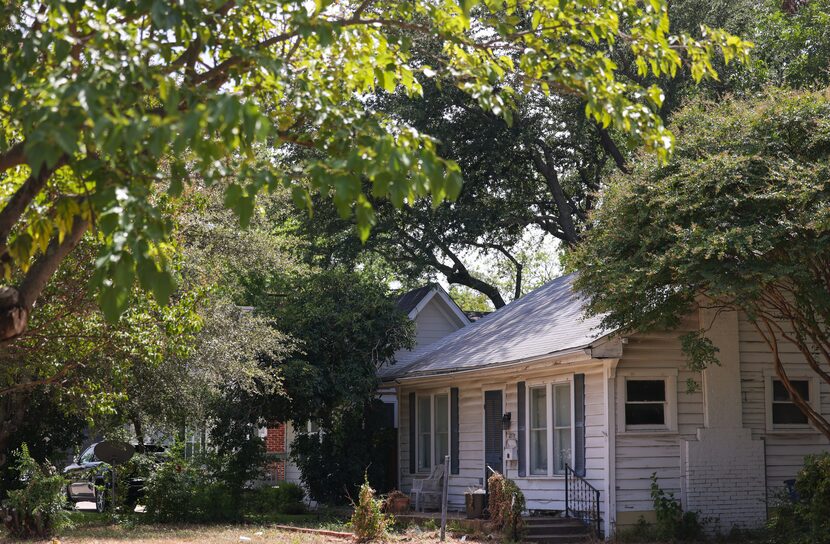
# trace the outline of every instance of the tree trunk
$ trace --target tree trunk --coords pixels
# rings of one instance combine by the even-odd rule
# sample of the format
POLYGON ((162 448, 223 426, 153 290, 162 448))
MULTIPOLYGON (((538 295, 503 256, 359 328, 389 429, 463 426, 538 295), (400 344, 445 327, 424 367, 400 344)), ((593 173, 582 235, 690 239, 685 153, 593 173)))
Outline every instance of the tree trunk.
POLYGON ((35 303, 49 280, 57 270, 64 259, 78 244, 90 223, 88 219, 76 215, 71 231, 65 235, 62 242, 56 235, 52 240, 44 253, 36 259, 18 286, 14 287, 5 286, 0 289, 0 342, 8 341, 17 337, 25 331, 35 303))
POLYGON ((480 292, 489 298, 497 310, 507 304, 496 287, 484 281, 474 277, 465 271, 462 272, 454 271, 446 275, 448 282, 464 285, 480 292))

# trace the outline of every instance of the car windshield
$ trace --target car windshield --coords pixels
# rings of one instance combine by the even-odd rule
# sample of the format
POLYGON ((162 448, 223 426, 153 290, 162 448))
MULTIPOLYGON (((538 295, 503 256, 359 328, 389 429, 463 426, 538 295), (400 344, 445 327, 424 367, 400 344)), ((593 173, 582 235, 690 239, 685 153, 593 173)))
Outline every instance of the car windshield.
POLYGON ((95 461, 94 452, 94 445, 87 448, 80 456, 78 462, 82 464, 91 462, 95 461))

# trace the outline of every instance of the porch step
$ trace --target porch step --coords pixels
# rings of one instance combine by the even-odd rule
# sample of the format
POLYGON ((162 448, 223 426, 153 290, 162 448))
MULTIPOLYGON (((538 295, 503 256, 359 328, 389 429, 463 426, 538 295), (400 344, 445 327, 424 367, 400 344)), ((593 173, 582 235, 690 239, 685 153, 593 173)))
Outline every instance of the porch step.
POLYGON ((587 534, 569 535, 552 534, 554 535, 526 536, 522 541, 527 544, 531 543, 542 544, 580 544, 592 542, 591 536, 587 534))
POLYGON ((540 544, 566 544, 590 542, 590 529, 577 519, 548 516, 534 516, 523 518, 524 524, 525 541, 540 544))

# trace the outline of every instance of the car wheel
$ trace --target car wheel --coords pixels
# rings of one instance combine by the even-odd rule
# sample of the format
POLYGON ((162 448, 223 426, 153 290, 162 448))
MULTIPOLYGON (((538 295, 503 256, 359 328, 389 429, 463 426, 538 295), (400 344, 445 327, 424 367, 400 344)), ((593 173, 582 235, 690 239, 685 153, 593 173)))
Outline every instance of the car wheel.
POLYGON ((96 489, 95 495, 95 499, 96 511, 99 513, 104 513, 106 506, 106 500, 105 491, 96 489))

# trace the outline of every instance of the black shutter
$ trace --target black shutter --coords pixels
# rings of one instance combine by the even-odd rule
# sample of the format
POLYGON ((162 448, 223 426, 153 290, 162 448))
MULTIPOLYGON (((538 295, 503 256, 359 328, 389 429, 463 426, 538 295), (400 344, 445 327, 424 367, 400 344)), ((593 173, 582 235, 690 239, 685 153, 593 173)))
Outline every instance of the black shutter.
POLYGON ((416 472, 416 453, 417 449, 416 438, 416 396, 414 392, 409 394, 409 472, 413 474, 416 472))
POLYGON ((574 389, 574 428, 575 438, 574 471, 580 476, 585 476, 586 471, 585 464, 586 451, 585 450, 585 374, 575 374, 573 379, 574 389))
POLYGON ((518 417, 518 471, 519 477, 526 477, 525 444, 526 439, 525 424, 525 411, 526 407, 525 402, 525 382, 517 382, 517 389, 518 417))
POLYGON ((459 464, 459 389, 455 387, 450 389, 450 462, 451 474, 459 474, 460 465, 459 464))

